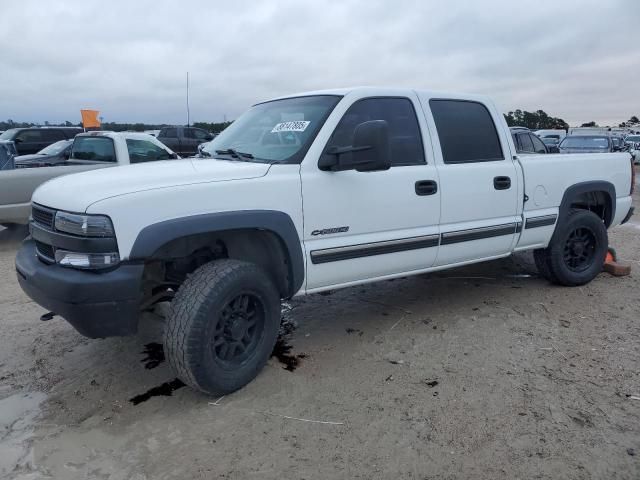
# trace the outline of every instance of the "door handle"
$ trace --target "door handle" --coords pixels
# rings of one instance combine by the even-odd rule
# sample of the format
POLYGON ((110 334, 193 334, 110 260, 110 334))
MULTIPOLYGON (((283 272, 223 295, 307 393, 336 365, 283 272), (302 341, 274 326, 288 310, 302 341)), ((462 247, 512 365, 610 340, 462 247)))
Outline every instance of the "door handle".
POLYGON ((498 176, 493 179, 494 187, 497 190, 506 190, 510 188, 511 186, 511 181, 510 177, 504 176, 498 176))
POLYGON ((436 181, 430 180, 423 180, 415 182, 415 193, 420 196, 425 196, 432 195, 437 193, 437 185, 436 181))

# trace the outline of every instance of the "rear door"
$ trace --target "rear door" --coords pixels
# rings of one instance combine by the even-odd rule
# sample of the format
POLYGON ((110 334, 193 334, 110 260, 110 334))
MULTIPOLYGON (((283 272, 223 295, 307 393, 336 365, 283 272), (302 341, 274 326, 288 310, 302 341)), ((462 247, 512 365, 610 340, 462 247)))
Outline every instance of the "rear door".
POLYGON ((32 154, 36 153, 48 145, 44 139, 44 129, 37 129, 26 129, 19 132, 14 141, 19 155, 32 154))
POLYGON ((319 290, 330 286, 345 285, 432 267, 438 250, 440 205, 440 192, 438 188, 438 175, 431 152, 428 131, 416 96, 406 97, 406 90, 402 96, 368 97, 354 95, 338 104, 319 134, 314 146, 303 162, 301 171, 304 217, 304 240, 307 258, 307 291, 319 290), (359 172, 355 170, 333 172, 319 170, 317 160, 334 148, 352 146, 355 127, 370 120, 385 120, 390 132, 391 168, 384 171, 359 172))
POLYGON ((445 98, 428 98, 421 98, 434 141, 434 148, 441 188, 441 244, 435 265, 439 266, 501 256, 509 253, 521 226, 518 204, 520 186, 519 173, 513 160, 508 139, 508 130, 504 121, 497 125, 493 120, 499 116, 492 104, 481 101, 445 98))

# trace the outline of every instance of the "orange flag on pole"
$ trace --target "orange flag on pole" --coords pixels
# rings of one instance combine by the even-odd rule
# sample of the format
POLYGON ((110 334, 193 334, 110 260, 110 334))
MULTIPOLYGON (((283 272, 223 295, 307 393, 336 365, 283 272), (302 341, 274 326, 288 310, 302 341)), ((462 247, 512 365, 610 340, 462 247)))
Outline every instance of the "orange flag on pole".
POLYGON ((81 109, 82 124, 84 128, 100 128, 101 124, 98 119, 99 111, 95 110, 87 110, 81 109))

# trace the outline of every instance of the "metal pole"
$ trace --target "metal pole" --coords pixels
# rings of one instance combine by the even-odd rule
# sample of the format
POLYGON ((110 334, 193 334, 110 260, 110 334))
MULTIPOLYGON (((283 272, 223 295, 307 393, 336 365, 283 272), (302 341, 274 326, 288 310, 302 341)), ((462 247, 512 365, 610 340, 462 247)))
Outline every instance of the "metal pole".
POLYGON ((186 75, 187 82, 186 86, 187 100, 187 125, 189 128, 190 124, 190 118, 189 99, 189 72, 187 72, 187 77, 186 75))

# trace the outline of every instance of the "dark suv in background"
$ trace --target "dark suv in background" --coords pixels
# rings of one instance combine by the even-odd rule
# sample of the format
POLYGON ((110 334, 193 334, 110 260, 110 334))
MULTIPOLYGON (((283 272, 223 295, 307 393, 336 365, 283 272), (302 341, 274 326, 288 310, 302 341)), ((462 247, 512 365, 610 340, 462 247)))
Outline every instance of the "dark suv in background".
POLYGON ((175 126, 171 127, 166 127, 162 128, 156 138, 172 150, 181 156, 194 156, 198 151, 198 145, 213 140, 214 135, 202 129, 190 127, 175 126))
POLYGON ((77 127, 28 127, 26 128, 15 128, 6 131, 0 135, 0 140, 13 141, 19 155, 33 154, 56 142, 63 140, 73 139, 77 133, 81 133, 84 129, 77 127))

